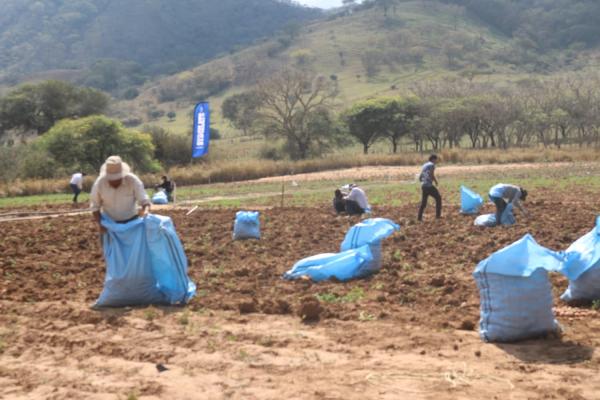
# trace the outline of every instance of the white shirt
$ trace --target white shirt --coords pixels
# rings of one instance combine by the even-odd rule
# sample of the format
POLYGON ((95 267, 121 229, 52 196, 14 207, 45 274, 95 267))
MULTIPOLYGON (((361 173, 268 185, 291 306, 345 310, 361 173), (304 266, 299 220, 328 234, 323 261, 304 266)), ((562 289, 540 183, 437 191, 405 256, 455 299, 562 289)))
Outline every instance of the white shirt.
POLYGON ((365 193, 362 189, 358 187, 354 187, 346 198, 348 200, 356 201, 359 206, 363 209, 365 209, 369 208, 367 197, 365 193))
POLYGON ((79 188, 82 189, 83 177, 82 173, 76 173, 72 175, 71 179, 70 184, 75 185, 79 188))
POLYGON ((124 221, 134 217, 137 213, 137 209, 136 202, 141 205, 150 204, 149 198, 144 189, 143 182, 135 175, 130 173, 124 176, 121 185, 116 189, 110 186, 106 176, 99 177, 94 184, 91 191, 91 207, 93 211, 102 211, 115 221, 124 221))

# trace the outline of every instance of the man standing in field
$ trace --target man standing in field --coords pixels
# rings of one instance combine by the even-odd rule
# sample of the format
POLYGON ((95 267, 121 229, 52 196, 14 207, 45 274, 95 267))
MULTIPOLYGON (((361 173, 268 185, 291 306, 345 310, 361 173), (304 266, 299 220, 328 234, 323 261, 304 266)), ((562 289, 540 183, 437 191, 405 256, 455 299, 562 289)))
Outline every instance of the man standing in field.
POLYGON ((104 233, 106 230, 101 224, 101 211, 114 221, 118 223, 127 223, 141 216, 145 216, 148 212, 150 207, 150 201, 144 189, 143 184, 139 178, 130 171, 130 167, 122 161, 119 156, 110 156, 106 161, 101 168, 99 176, 93 186, 91 192, 91 203, 94 219, 98 225, 100 232, 104 233), (136 202, 143 208, 138 212, 136 202))
POLYGON ((421 205, 418 214, 418 221, 422 221, 424 211, 427 205, 429 195, 436 200, 436 218, 441 218, 442 204, 442 199, 438 189, 433 185, 439 186, 438 182, 435 175, 435 168, 438 161, 437 155, 433 154, 429 157, 429 161, 423 165, 419 178, 420 183, 421 181, 422 195, 421 205))
POLYGON ((72 175, 70 182, 70 186, 72 191, 74 195, 73 199, 73 203, 76 204, 78 203, 78 197, 82 190, 83 183, 83 179, 86 175, 87 174, 81 172, 77 172, 72 175))
POLYGON ((497 225, 501 225, 501 217, 509 202, 518 208, 527 218, 528 214, 521 204, 519 200, 525 201, 527 197, 528 193, 525 189, 514 185, 501 183, 494 186, 490 189, 489 196, 490 200, 496 205, 496 221, 497 225), (508 200, 508 203, 504 200, 508 200))

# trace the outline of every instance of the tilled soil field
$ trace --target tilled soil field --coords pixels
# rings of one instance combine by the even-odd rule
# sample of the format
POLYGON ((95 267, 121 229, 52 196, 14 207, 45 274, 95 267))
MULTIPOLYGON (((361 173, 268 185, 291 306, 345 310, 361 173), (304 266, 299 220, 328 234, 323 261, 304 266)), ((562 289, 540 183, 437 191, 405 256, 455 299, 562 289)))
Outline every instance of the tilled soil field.
POLYGON ((566 287, 566 279, 553 275, 557 316, 565 331, 563 338, 549 338, 508 345, 485 345, 478 339, 479 296, 471 274, 478 261, 530 232, 540 244, 553 249, 563 249, 592 228, 597 209, 585 192, 554 193, 546 190, 528 205, 533 217, 511 228, 483 229, 472 226, 473 217, 459 216, 457 207, 446 207, 444 219, 434 222, 430 209, 424 224, 415 222, 416 204, 399 208, 375 208, 374 216, 390 218, 401 225, 401 231, 383 243, 383 269, 371 278, 344 283, 336 282, 285 281, 280 278, 297 260, 314 254, 337 251, 345 233, 359 219, 332 215, 326 208, 278 208, 262 211, 262 240, 232 242, 233 209, 199 210, 187 217, 183 209, 163 212, 173 218, 190 262, 190 275, 198 287, 197 295, 187 307, 145 307, 96 311, 89 308, 102 290, 104 270, 99 237, 90 217, 76 216, 44 220, 4 222, 0 226, 0 398, 96 398, 101 399, 136 398, 231 398, 248 399, 311 398, 332 399, 397 398, 600 399, 600 358, 593 352, 600 342, 598 312, 589 307, 570 308, 557 299, 566 287))

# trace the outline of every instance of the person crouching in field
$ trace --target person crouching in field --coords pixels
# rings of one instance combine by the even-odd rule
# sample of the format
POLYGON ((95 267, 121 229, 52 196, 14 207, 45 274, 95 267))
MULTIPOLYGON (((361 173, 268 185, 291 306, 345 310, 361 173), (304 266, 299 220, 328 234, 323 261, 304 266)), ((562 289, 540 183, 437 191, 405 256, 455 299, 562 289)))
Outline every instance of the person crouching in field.
POLYGON ((114 221, 118 223, 126 223, 145 215, 149 212, 150 205, 150 201, 144 189, 143 184, 139 178, 132 173, 128 164, 124 163, 119 156, 109 156, 101 168, 100 173, 91 190, 91 205, 94 219, 98 225, 100 232, 103 233, 107 231, 101 224, 101 212, 104 213, 114 221), (138 214, 136 202, 142 207, 138 214))
POLYGON ((85 173, 81 172, 77 172, 72 175, 70 182, 70 187, 74 195, 73 199, 73 203, 76 204, 78 203, 78 197, 82 190, 83 186, 83 179, 86 175, 85 173))
POLYGON ((489 197, 496 207, 496 220, 498 225, 500 225, 501 217, 504 211, 509 203, 518 208, 522 212, 525 217, 530 216, 522 206, 520 200, 525 201, 527 197, 528 193, 525 189, 514 185, 501 183, 492 187, 489 192, 489 197))
POLYGON ((419 181, 421 182, 422 194, 422 198, 420 208, 418 214, 418 221, 422 221, 424 211, 427 205, 429 195, 436 200, 436 218, 441 218, 442 204, 442 199, 438 189, 433 185, 440 186, 435 175, 435 168, 438 161, 437 155, 433 154, 429 157, 429 161, 422 166, 422 170, 419 177, 419 181))
POLYGON ((336 189, 334 193, 333 206, 337 214, 340 214, 345 212, 346 210, 344 197, 340 189, 336 189))
POLYGON ((363 189, 354 184, 350 184, 350 193, 344 197, 345 203, 345 210, 348 215, 362 215, 369 208, 368 201, 366 194, 363 189))

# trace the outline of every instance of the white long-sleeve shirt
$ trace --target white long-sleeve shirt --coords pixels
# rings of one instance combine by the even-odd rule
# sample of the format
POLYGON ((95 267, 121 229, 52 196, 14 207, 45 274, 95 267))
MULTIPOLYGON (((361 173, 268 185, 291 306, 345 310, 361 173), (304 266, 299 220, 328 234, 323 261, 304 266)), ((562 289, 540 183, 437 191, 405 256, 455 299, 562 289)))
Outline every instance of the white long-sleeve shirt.
POLYGON ((346 200, 349 200, 356 201, 359 206, 364 210, 365 210, 370 207, 369 206, 366 194, 365 193, 362 189, 358 187, 354 187, 350 192, 346 198, 346 200))
POLYGON ((137 213, 137 208, 136 203, 143 205, 150 204, 150 200, 144 189, 143 183, 136 175, 129 173, 123 177, 121 185, 116 189, 110 186, 106 176, 99 177, 94 184, 91 191, 91 207, 93 211, 102 211, 115 221, 124 221, 134 217, 137 213))
POLYGON ((74 173, 71 178, 70 183, 70 184, 75 185, 80 189, 82 188, 83 182, 83 174, 81 173, 74 173))
POLYGON ((515 206, 519 208, 523 212, 525 212, 520 200, 522 194, 521 189, 517 186, 509 184, 502 184, 502 183, 494 186, 490 189, 489 196, 493 197, 502 198, 507 200, 515 206))

